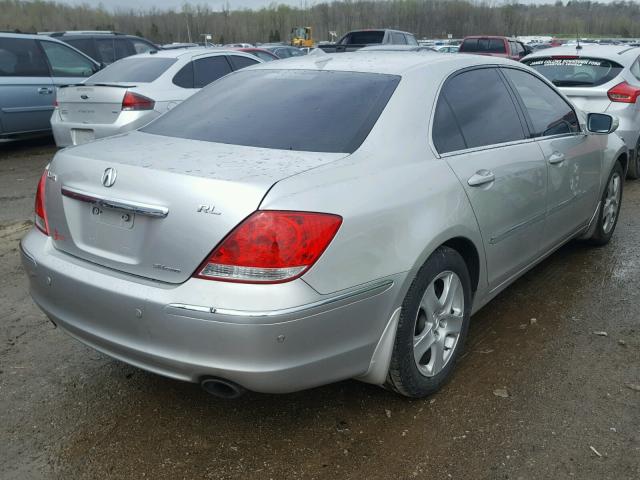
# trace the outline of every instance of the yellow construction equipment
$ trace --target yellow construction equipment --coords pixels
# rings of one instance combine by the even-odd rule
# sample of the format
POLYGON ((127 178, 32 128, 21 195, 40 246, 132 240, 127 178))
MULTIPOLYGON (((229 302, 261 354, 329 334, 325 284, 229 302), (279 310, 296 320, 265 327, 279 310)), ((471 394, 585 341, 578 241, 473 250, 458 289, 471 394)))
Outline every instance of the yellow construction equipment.
POLYGON ((291 46, 298 47, 313 47, 314 43, 312 35, 312 27, 294 27, 291 31, 291 38, 290 42, 291 46))

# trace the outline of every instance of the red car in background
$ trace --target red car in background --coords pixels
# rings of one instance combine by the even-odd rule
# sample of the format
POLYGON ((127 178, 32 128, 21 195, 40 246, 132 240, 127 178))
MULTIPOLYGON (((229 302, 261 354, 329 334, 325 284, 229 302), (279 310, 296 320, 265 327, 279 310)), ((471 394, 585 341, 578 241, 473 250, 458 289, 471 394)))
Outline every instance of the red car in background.
POLYGON ((469 36, 465 38, 460 46, 459 53, 466 53, 500 57, 519 61, 525 56, 531 53, 531 49, 518 40, 514 38, 499 36, 469 36))

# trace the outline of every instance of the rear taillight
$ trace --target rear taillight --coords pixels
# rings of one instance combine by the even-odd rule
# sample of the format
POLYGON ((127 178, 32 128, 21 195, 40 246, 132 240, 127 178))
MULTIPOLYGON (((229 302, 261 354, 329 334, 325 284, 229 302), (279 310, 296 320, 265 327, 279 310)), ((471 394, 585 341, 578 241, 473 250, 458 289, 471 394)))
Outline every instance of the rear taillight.
POLYGON ((640 94, 640 88, 634 87, 630 85, 626 82, 623 82, 618 84, 612 88, 607 92, 608 97, 612 102, 631 103, 635 103, 637 99, 640 94))
POLYGON ((257 211, 244 220, 219 244, 199 268, 195 275, 199 278, 225 281, 249 283, 276 283, 290 281, 300 276, 312 266, 322 254, 334 237, 342 222, 342 218, 337 215, 321 213, 286 211, 257 211))
POLYGON ((127 91, 123 99, 122 104, 122 110, 131 111, 150 110, 154 109, 155 101, 149 98, 142 95, 127 91))
POLYGON ((49 235, 48 223, 45 205, 45 192, 48 169, 45 169, 38 184, 35 201, 35 225, 40 231, 46 235, 49 235))

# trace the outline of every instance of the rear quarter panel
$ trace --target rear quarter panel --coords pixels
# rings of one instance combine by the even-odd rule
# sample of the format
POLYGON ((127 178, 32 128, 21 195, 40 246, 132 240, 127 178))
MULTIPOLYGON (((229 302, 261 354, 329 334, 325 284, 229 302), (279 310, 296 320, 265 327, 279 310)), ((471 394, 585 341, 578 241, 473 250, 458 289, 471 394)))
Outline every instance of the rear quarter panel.
POLYGON ((317 263, 302 278, 321 294, 330 293, 402 272, 408 272, 406 282, 410 283, 426 259, 440 245, 453 237, 464 237, 472 241, 478 251, 481 267, 479 288, 486 283, 482 242, 477 223, 463 188, 445 161, 435 157, 428 144, 428 122, 437 85, 427 87, 426 77, 416 76, 402 80, 386 109, 359 150, 350 156, 319 168, 280 181, 270 191, 261 204, 260 209, 307 210, 340 214, 344 221, 333 241, 317 263))

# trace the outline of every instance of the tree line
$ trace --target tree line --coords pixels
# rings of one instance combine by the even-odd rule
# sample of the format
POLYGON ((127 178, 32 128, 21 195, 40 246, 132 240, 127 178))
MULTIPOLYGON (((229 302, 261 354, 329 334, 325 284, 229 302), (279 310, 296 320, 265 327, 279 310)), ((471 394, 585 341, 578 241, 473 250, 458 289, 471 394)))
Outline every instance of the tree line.
POLYGON ((114 30, 146 37, 158 43, 202 41, 204 34, 211 34, 214 42, 260 42, 286 40, 293 26, 312 26, 315 40, 328 40, 330 30, 340 35, 352 29, 388 27, 412 32, 419 38, 441 38, 450 34, 455 38, 476 34, 519 35, 551 34, 559 35, 640 37, 640 3, 628 1, 616 1, 609 3, 576 0, 543 5, 460 0, 343 0, 323 3, 305 4, 295 7, 275 3, 258 10, 233 10, 229 5, 219 10, 213 10, 206 5, 185 3, 179 10, 161 10, 154 8, 146 10, 124 9, 107 10, 103 6, 73 5, 47 1, 0 0, 0 30, 22 32, 73 30, 114 30))

